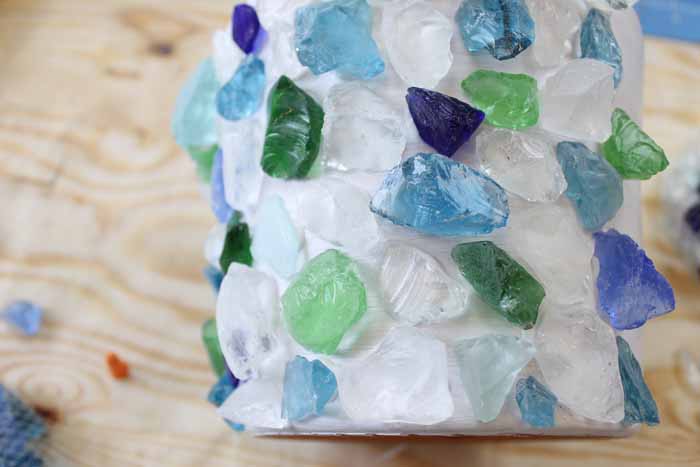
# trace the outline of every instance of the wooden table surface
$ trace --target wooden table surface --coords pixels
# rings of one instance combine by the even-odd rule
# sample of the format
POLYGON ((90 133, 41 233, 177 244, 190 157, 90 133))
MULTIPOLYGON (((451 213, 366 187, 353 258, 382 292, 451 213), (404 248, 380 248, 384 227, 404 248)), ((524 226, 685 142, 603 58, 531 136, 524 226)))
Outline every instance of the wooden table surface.
MULTIPOLYGON (((399 440, 298 441, 259 439, 230 432, 203 398, 214 380, 199 339, 199 325, 213 313, 214 297, 201 276, 203 241, 213 219, 201 194, 192 164, 170 138, 169 123, 174 100, 185 77, 209 51, 211 30, 225 24, 232 3, 220 0, 0 0, 0 304, 25 297, 45 306, 48 314, 40 336, 26 340, 0 324, 0 381, 37 406, 50 422, 50 435, 40 444, 48 466, 416 466, 700 466, 700 399, 680 383, 673 354, 682 347, 700 357, 700 281, 685 270, 658 228, 657 183, 645 184, 645 240, 652 257, 672 281, 677 291, 678 311, 646 326, 646 374, 659 404, 663 425, 623 440, 500 441, 496 440, 399 440), (113 380, 105 369, 104 356, 112 350, 131 363, 133 377, 124 383, 113 380)), ((700 47, 652 39, 647 41, 645 112, 647 130, 675 157, 700 129, 700 47)))

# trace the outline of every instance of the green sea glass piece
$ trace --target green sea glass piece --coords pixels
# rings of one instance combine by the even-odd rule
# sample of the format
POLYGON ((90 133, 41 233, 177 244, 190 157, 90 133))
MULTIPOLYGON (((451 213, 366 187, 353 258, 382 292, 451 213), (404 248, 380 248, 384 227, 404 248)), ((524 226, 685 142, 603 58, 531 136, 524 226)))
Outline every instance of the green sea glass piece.
POLYGON ((510 322, 525 329, 532 328, 537 320, 539 307, 545 296, 544 288, 530 273, 504 251, 489 241, 458 244, 452 251, 452 257, 463 275, 471 284, 484 301, 493 307, 510 322))
POLYGON ((667 168, 669 163, 664 150, 633 121, 626 112, 618 108, 612 114, 612 135, 603 145, 603 155, 624 179, 631 179, 646 180, 667 168))
POLYGON ((227 232, 223 248, 221 253, 219 262, 222 271, 226 274, 231 263, 235 262, 247 265, 252 267, 253 261, 251 250, 252 239, 250 234, 248 225, 242 221, 240 212, 234 212, 227 226, 227 232))
POLYGON ((288 330, 297 342, 307 349, 317 353, 330 354, 335 353, 344 335, 366 312, 367 303, 365 286, 359 277, 354 261, 339 251, 331 249, 310 260, 289 287, 282 297, 283 314, 288 330))
POLYGON ((264 172, 273 177, 285 179, 303 178, 308 175, 319 153, 324 116, 323 109, 314 99, 298 87, 287 76, 282 76, 272 89, 268 100, 269 114, 269 121, 264 144, 261 164, 264 172))
POLYGON ((472 105, 485 112, 487 123, 493 126, 517 130, 535 126, 539 119, 539 110, 538 87, 536 79, 526 74, 513 74, 484 70, 478 70, 469 75, 461 84, 463 90, 469 98, 472 105))
POLYGON ((187 148, 188 153, 197 166, 197 172, 200 178, 205 182, 210 182, 213 163, 216 154, 219 148, 216 144, 207 148, 199 148, 193 147, 187 148))
POLYGON ((207 351, 212 368, 217 376, 220 376, 224 374, 226 370, 226 363, 219 343, 215 318, 213 319, 206 320, 202 327, 202 340, 207 351))

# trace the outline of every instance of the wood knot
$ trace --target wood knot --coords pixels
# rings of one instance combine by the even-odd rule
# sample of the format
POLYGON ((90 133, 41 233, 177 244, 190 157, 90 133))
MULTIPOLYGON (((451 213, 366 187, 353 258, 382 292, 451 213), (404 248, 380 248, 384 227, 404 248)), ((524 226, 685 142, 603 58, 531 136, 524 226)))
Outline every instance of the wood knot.
POLYGON ((171 43, 163 42, 155 42, 150 45, 149 50, 152 54, 159 56, 168 56, 172 55, 174 51, 174 47, 171 43))
POLYGON ((55 424, 59 422, 61 418, 60 414, 57 410, 52 408, 39 405, 35 405, 33 408, 36 413, 48 424, 55 424))

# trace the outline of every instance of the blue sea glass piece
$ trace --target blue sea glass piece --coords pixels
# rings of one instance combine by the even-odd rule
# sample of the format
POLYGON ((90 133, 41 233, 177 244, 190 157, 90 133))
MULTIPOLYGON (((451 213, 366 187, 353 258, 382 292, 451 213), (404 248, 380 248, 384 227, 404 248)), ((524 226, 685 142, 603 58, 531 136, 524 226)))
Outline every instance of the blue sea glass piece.
POLYGON ((575 142, 560 142, 557 147, 557 157, 563 171, 568 184, 565 194, 573 204, 584 227, 590 231, 598 230, 614 217, 622 205, 624 199, 622 181, 618 173, 607 160, 589 150, 585 145, 575 142))
POLYGON ((336 375, 319 360, 310 361, 303 357, 298 356, 286 364, 282 409, 282 417, 291 421, 299 421, 311 416, 321 415, 327 403, 335 396, 337 389, 336 375))
MULTIPOLYGON (((241 383, 228 369, 227 370, 214 385, 208 393, 207 399, 213 406, 220 407, 225 401, 238 387, 241 383)), ((228 425, 234 430, 241 432, 246 430, 244 425, 225 420, 228 425)))
POLYGON ((386 67, 380 55, 377 45, 372 37, 372 11, 366 0, 329 0, 331 1, 315 2, 296 11, 295 22, 295 47, 299 61, 317 75, 336 70, 343 74, 360 79, 370 79, 382 73, 386 67))
POLYGON ((4 309, 0 315, 4 320, 15 327, 27 336, 33 336, 37 334, 41 327, 43 314, 43 310, 35 304, 25 301, 18 301, 11 304, 4 309))
POLYGON ((625 403, 625 416, 623 420, 623 424, 630 425, 643 423, 652 426, 660 424, 657 405, 644 379, 641 368, 628 343, 622 337, 617 336, 619 368, 623 387, 625 403))
POLYGON ((0 465, 11 467, 40 467, 44 464, 41 459, 32 449, 32 443, 45 435, 47 430, 44 421, 30 408, 4 386, 0 385, 0 465))
POLYGON ((552 428, 555 424, 555 412, 557 401, 557 397, 535 378, 531 376, 526 379, 519 380, 516 386, 516 401, 519 407, 523 421, 532 426, 538 428, 552 428))
POLYGON ((234 8, 232 16, 232 36, 234 41, 240 48, 243 52, 247 54, 260 52, 268 35, 261 25, 256 10, 252 6, 245 4, 239 4, 234 8))
POLYGON ((617 88, 622 78, 623 69, 621 48, 612 30, 609 18, 604 12, 594 8, 590 10, 582 25, 580 37, 581 49, 581 54, 582 58, 594 59, 610 65, 614 70, 614 83, 617 88))
POLYGON ((415 87, 410 87, 406 98, 411 116, 422 139, 429 145, 436 149, 440 154, 451 157, 463 144, 467 142, 485 118, 485 113, 457 99, 437 92, 415 87))
POLYGON ((203 273, 209 282, 214 292, 218 294, 224 277, 223 273, 219 269, 210 265, 204 268, 203 273))
POLYGON ((498 184, 488 177, 465 165, 438 154, 419 153, 403 162, 398 166, 391 170, 372 199, 370 207, 374 213, 398 225, 407 226, 424 233, 441 236, 471 236, 487 234, 506 225, 509 215, 509 207, 506 193, 498 184))
POLYGON ((599 272, 597 283, 600 310, 605 313, 613 327, 618 330, 626 330, 638 328, 648 320, 673 311, 675 307, 675 299, 673 290, 670 284, 656 269, 652 261, 633 239, 612 229, 606 232, 598 232, 594 234, 595 244, 595 254, 599 263, 599 272))
POLYGON ((217 136, 215 124, 216 116, 216 96, 220 85, 217 79, 213 59, 207 58, 188 79, 181 91, 178 98, 172 122, 172 130, 178 145, 190 152, 205 151, 217 144, 217 136))
POLYGON ((233 210, 226 201, 225 192, 223 170, 223 153, 220 149, 216 154, 213 161, 211 177, 210 181, 211 195, 210 205, 218 221, 221 223, 227 224, 233 214, 233 210))
POLYGON ((464 0, 455 17, 465 48, 470 52, 476 53, 486 50, 495 58, 500 60, 512 59, 528 48, 535 41, 535 25, 528 8, 524 0, 464 0))
POLYGON ((252 116, 260 107, 263 99, 266 81, 265 76, 265 64, 252 54, 244 59, 229 82, 220 89, 216 97, 216 107, 218 112, 224 119, 233 121, 243 119, 252 116))

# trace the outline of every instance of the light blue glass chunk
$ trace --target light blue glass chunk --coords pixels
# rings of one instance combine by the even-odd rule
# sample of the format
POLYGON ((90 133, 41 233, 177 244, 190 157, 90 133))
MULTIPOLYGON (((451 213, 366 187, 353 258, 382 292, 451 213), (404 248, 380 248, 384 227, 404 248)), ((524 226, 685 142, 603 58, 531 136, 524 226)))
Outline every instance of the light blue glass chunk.
POLYGON ((284 278, 288 278, 297 272, 302 241, 300 235, 295 227, 282 199, 275 195, 265 199, 260 206, 257 213, 253 233, 253 239, 251 247, 251 251, 256 264, 262 263, 267 265, 284 278))
POLYGON ((227 224, 233 214, 233 210, 229 205, 226 199, 225 192, 223 168, 223 152, 218 149, 213 161, 210 183, 211 195, 210 205, 217 219, 220 223, 227 224))
POLYGON ((617 340, 619 365, 625 399, 625 416, 622 423, 628 425, 643 423, 652 426, 660 424, 657 405, 644 379, 641 368, 629 345, 622 337, 618 336, 617 340))
POLYGON ((311 416, 321 415, 327 403, 335 396, 337 389, 337 383, 336 378, 332 371, 319 360, 310 361, 303 357, 298 356, 286 364, 282 409, 282 417, 291 421, 299 421, 311 416))
POLYGON ((217 79, 214 64, 211 58, 206 58, 188 79, 178 97, 175 111, 172 122, 172 130, 178 144, 183 148, 189 151, 202 151, 217 144, 217 135, 215 126, 216 112, 215 99, 220 85, 217 79))
POLYGON ((315 2, 296 11, 295 22, 295 47, 299 61, 317 75, 337 69, 341 73, 360 79, 370 79, 384 72, 385 65, 379 53, 377 45, 372 37, 372 11, 366 0, 331 0, 329 1, 315 2))
POLYGON ((216 107, 218 112, 224 119, 233 121, 243 119, 252 116, 260 107, 263 99, 266 81, 265 76, 265 66, 262 60, 253 55, 248 55, 239 66, 231 79, 218 92, 216 98, 216 107))
POLYGON ((516 386, 516 401, 519 407, 523 421, 532 426, 538 428, 552 428, 555 424, 555 410, 557 402, 556 396, 532 376, 531 376, 526 379, 519 380, 516 386))
POLYGON ((468 51, 476 53, 486 50, 495 58, 499 60, 512 59, 528 48, 535 40, 535 25, 528 8, 523 0, 463 0, 455 18, 465 47, 468 51))
POLYGON ((29 302, 23 301, 18 301, 11 304, 4 309, 0 315, 4 320, 15 327, 27 336, 33 336, 37 334, 41 327, 43 314, 43 310, 39 307, 29 302))
POLYGON ((584 144, 573 142, 560 142, 557 147, 557 157, 563 171, 568 184, 565 194, 573 204, 584 227, 590 231, 598 230, 616 215, 623 203, 623 189, 622 180, 616 170, 601 156, 592 152, 584 144))
POLYGON ((372 199, 370 207, 374 213, 385 218, 398 225, 406 226, 427 234, 442 236, 473 236, 487 234, 506 225, 509 215, 509 207, 506 193, 498 184, 488 177, 460 163, 438 154, 419 153, 392 169, 372 199))
POLYGON ((614 70, 614 82, 616 88, 621 81, 623 72, 622 55, 621 49, 612 30, 609 18, 606 14, 597 9, 591 9, 584 21, 581 30, 580 40, 581 46, 582 58, 594 59, 610 65, 614 70))

